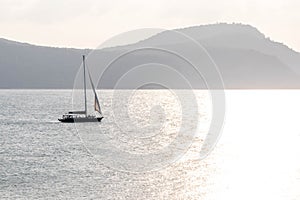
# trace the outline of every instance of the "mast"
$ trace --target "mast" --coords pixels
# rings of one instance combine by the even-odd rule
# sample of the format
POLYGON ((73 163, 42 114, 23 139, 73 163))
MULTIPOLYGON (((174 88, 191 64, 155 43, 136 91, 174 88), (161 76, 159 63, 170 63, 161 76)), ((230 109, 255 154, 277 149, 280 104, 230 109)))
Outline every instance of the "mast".
POLYGON ((85 68, 86 68, 85 65, 85 55, 83 55, 83 62, 84 76, 84 91, 85 105, 85 116, 87 116, 87 104, 86 89, 86 81, 85 68))

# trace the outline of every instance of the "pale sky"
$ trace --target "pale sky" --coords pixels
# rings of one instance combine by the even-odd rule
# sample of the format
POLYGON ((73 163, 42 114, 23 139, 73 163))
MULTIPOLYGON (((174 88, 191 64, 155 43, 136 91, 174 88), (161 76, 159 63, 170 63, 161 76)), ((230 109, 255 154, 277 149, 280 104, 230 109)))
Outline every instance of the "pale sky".
POLYGON ((248 24, 254 26, 273 40, 284 43, 290 47, 300 52, 300 0, 225 0, 184 0, 186 1, 156 0, 147 1, 139 0, 0 0, 0 37, 40 45, 64 47, 95 48, 108 39, 115 35, 135 29, 146 28, 158 28, 169 29, 221 22, 232 22, 248 24))

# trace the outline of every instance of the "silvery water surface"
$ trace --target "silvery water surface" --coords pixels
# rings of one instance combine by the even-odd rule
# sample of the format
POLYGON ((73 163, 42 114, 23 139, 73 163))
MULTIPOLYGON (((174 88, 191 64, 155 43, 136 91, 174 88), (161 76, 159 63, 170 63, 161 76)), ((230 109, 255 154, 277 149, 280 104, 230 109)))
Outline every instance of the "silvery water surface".
MULTIPOLYGON (((137 173, 121 170, 105 165, 87 150, 83 140, 73 124, 63 124, 58 122, 57 118, 70 109, 71 96, 72 90, 0 90, 0 111, 0 193, 1 199, 69 199, 208 199, 300 199, 300 125, 299 121, 300 105, 300 91, 296 90, 287 91, 273 90, 238 90, 226 91, 227 105, 226 121, 222 137, 214 151, 204 161, 198 158, 199 151, 204 133, 208 126, 210 117, 210 106, 204 102, 210 102, 206 91, 195 91, 200 107, 199 112, 203 125, 193 143, 184 156, 169 165, 159 169, 137 173)), ((154 98, 165 93, 164 91, 141 91, 137 98, 132 100, 135 106, 130 112, 137 112, 137 122, 144 123, 142 113, 149 114, 149 108, 145 109, 145 105, 139 102, 140 97, 154 98)), ((99 91, 105 118, 101 124, 104 131, 110 118, 108 110, 112 91, 99 91)), ((163 106, 168 104, 168 99, 162 97, 163 106)), ((173 113, 175 111, 166 107, 165 111, 173 113)), ((160 115, 155 108, 150 113, 160 115)))

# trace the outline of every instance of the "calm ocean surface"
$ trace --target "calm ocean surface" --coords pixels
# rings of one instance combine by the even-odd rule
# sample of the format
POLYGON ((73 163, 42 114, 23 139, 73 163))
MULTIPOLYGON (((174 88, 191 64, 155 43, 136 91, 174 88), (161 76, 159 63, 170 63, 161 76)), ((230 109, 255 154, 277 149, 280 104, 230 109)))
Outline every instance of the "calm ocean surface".
MULTIPOLYGON (((300 90, 226 90, 226 117, 221 138, 213 152, 203 160, 198 159, 200 147, 208 129, 211 115, 210 99, 206 91, 195 91, 199 108, 200 124, 198 131, 184 155, 180 156, 164 165, 154 169, 136 173, 125 169, 126 164, 119 166, 119 155, 100 149, 95 149, 102 139, 99 135, 107 136, 111 144, 134 155, 142 155, 165 147, 176 138, 176 133, 181 125, 180 102, 167 91, 142 90, 136 93, 128 100, 122 97, 130 91, 123 91, 115 97, 110 90, 98 91, 99 96, 105 118, 97 128, 98 132, 86 135, 82 128, 87 125, 62 124, 57 121, 60 116, 71 109, 72 90, 0 90, 0 199, 153 199, 250 199, 269 199, 296 200, 300 198, 300 90), (153 138, 153 143, 140 143, 136 140, 132 140, 135 136, 153 138), (129 117, 123 117, 124 104, 128 105, 129 117), (134 129, 131 123, 149 127, 142 129, 134 129), (114 124, 118 120, 119 129, 115 129, 114 124), (106 159, 102 159, 101 155, 105 155, 106 159), (161 131, 152 135, 157 130, 161 131), (153 120, 150 116, 156 116, 153 120)), ((194 116, 195 112, 192 107, 185 107, 190 110, 191 120, 185 124, 185 131, 191 131, 195 123, 194 116)), ((163 157, 161 162, 170 158, 163 157)), ((75 105, 80 103, 73 100, 75 105)))

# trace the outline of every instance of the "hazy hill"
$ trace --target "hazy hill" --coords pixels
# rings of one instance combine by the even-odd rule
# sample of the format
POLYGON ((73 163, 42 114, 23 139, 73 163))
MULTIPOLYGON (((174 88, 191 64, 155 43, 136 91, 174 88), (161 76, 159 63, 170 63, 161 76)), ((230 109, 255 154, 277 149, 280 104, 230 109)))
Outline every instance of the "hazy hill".
MULTIPOLYGON (((255 28, 248 25, 234 24, 213 24, 174 30, 191 37, 204 46, 218 66, 222 75, 226 88, 300 88, 299 74, 295 72, 300 72, 300 54, 296 52, 284 45, 273 41, 267 38, 255 28)), ((87 54, 90 50, 63 48, 42 47, 38 46, 0 39, 0 88, 73 88, 73 81, 76 74, 81 63, 81 54, 87 54)), ((112 58, 120 53, 132 48, 149 46, 189 52, 194 58, 203 56, 189 45, 188 42, 169 31, 165 31, 135 44, 95 51, 88 61, 90 66, 96 66, 92 74, 96 75, 104 71, 105 66, 109 63, 112 58)), ((107 70, 101 80, 99 86, 105 88, 112 88, 124 73, 135 66, 153 61, 145 56, 153 53, 151 58, 155 58, 156 62, 170 65, 185 76, 189 76, 193 73, 186 64, 178 60, 169 61, 165 55, 157 55, 153 51, 135 53, 125 58, 119 63, 115 63, 114 66, 107 70)), ((151 79, 151 76, 160 79, 170 79, 171 87, 178 88, 186 88, 177 81, 171 76, 167 76, 163 74, 154 73, 141 74, 137 79, 151 79)), ((133 75, 122 87, 127 88, 134 87, 137 81, 133 75)), ((193 86, 197 88, 205 88, 204 82, 200 83, 194 77, 190 77, 193 86)), ((200 70, 209 72, 210 68, 205 68, 206 64, 205 59, 199 63, 200 70)))
POLYGON ((1 72, 0 77, 0 87, 3 88, 71 88, 73 80, 81 61, 81 56, 85 50, 46 47, 38 46, 0 39, 0 68, 1 72))

